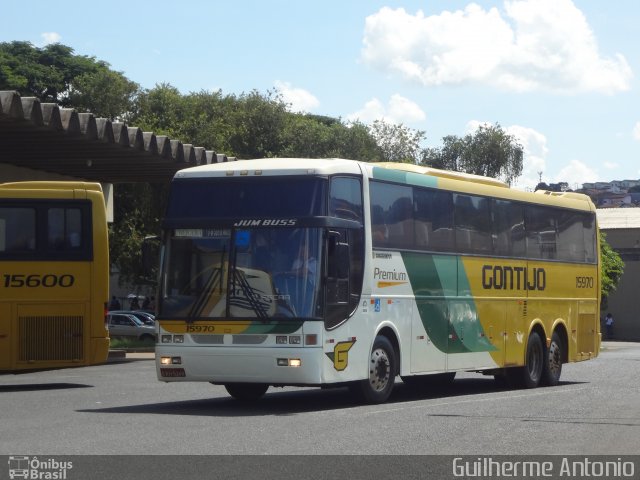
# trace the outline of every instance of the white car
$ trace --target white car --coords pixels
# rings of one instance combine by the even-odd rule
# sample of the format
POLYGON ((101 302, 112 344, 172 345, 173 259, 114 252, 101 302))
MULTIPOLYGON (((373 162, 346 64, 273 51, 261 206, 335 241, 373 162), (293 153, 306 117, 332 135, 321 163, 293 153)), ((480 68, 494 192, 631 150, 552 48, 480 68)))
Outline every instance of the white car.
POLYGON ((109 312, 107 315, 107 323, 110 337, 115 338, 129 337, 144 341, 155 341, 157 337, 156 326, 147 325, 140 320, 135 316, 131 314, 109 312))

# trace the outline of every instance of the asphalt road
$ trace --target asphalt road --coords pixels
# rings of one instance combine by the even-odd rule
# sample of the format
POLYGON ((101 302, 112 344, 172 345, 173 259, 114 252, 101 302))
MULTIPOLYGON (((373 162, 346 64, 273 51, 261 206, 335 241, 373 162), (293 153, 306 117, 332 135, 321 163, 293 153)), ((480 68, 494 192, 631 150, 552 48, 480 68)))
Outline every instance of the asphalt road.
POLYGON ((560 386, 516 391, 497 387, 492 378, 470 373, 460 374, 449 388, 418 394, 399 382, 388 404, 365 406, 353 403, 344 389, 327 390, 294 388, 271 389, 259 403, 247 406, 230 399, 223 387, 200 383, 162 383, 156 380, 153 360, 136 360, 78 369, 0 376, 0 455, 43 453, 54 455, 119 454, 133 455, 168 454, 420 454, 475 455, 521 454, 640 455, 640 344, 609 344, 594 361, 565 365, 560 386))

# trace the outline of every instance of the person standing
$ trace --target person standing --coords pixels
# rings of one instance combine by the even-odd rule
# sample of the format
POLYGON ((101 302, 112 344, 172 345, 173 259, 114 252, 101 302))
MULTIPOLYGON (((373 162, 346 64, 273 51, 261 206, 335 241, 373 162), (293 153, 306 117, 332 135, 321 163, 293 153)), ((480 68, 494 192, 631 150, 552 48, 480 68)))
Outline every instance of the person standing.
POLYGON ((607 340, 611 340, 613 337, 613 328, 614 320, 612 315, 609 311, 605 317, 605 321, 606 333, 607 340))
POLYGON ((115 295, 113 295, 111 300, 109 304, 109 310, 120 310, 121 308, 121 304, 115 295))

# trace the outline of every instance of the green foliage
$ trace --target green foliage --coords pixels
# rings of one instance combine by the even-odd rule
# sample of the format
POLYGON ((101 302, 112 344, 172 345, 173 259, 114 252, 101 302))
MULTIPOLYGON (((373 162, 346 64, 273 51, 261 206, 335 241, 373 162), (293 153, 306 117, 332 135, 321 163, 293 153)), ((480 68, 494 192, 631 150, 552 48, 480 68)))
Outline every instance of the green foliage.
POLYGON ((277 92, 268 92, 264 94, 254 91, 237 95, 203 91, 184 95, 169 84, 161 84, 139 96, 136 116, 131 120, 139 127, 180 140, 243 159, 271 157, 291 157, 312 158, 340 157, 367 160, 379 159, 379 149, 367 126, 357 122, 346 124, 337 118, 288 112, 286 104, 277 92))
POLYGON ((58 43, 39 48, 35 47, 29 42, 14 41, 0 43, 0 90, 16 90, 23 96, 35 96, 43 102, 53 102, 65 107, 73 107, 82 111, 90 111, 96 115, 113 119, 127 114, 132 109, 132 101, 139 88, 137 84, 129 80, 121 73, 110 70, 108 62, 96 61, 94 57, 74 55, 72 48, 58 43))
MULTIPOLYGON (((316 158, 339 157, 370 161, 391 161, 429 164, 436 167, 503 178, 510 182, 522 172, 522 147, 498 125, 481 127, 474 133, 461 138, 454 136, 444 137, 441 148, 422 149, 425 132, 379 120, 368 126, 359 122, 345 122, 338 118, 290 112, 280 93, 274 91, 224 94, 220 91, 204 91, 182 94, 173 86, 163 83, 144 91, 121 73, 111 70, 108 63, 86 56, 75 55, 72 48, 59 44, 38 48, 27 42, 0 43, 0 89, 14 89, 24 96, 35 96, 44 102, 53 102, 104 117, 123 120, 144 130, 240 158, 284 157, 316 158)), ((121 282, 145 283, 141 261, 141 243, 146 236, 159 234, 168 185, 120 185, 116 186, 115 223, 110 227, 111 259, 121 272, 121 282)))
POLYGON ((455 136, 447 136, 443 138, 443 147, 427 149, 423 152, 422 163, 438 168, 464 172, 496 178, 500 178, 510 184, 522 173, 524 149, 512 135, 508 134, 497 124, 492 126, 482 125, 472 134, 468 134, 462 138, 455 136))
POLYGON ((606 235, 602 232, 600 233, 601 277, 601 294, 602 304, 606 306, 606 300, 610 293, 615 290, 624 272, 624 263, 618 253, 613 250, 606 239, 606 235))
POLYGON ((132 114, 131 110, 139 89, 138 84, 129 80, 120 73, 105 68, 101 68, 94 72, 90 72, 80 75, 74 79, 69 94, 69 99, 72 106, 77 109, 93 113, 97 117, 112 119, 117 119, 127 122, 132 114))
POLYGON ((136 351, 137 349, 141 349, 145 351, 153 350, 155 347, 155 341, 147 339, 143 340, 139 340, 135 338, 125 337, 119 338, 110 338, 110 348, 115 349, 123 349, 136 351))
POLYGON ((145 272, 141 256, 143 239, 148 235, 160 235, 160 222, 166 208, 166 200, 168 196, 169 184, 119 184, 115 186, 116 201, 114 203, 114 222, 110 227, 109 235, 110 245, 110 254, 113 264, 117 266, 120 273, 119 284, 146 284, 155 282, 155 275, 145 272))
POLYGON ((412 129, 401 124, 390 123, 383 120, 375 120, 370 129, 371 134, 376 141, 381 156, 380 160, 387 162, 395 162, 418 163, 420 156, 421 149, 420 145, 425 137, 425 132, 412 129))

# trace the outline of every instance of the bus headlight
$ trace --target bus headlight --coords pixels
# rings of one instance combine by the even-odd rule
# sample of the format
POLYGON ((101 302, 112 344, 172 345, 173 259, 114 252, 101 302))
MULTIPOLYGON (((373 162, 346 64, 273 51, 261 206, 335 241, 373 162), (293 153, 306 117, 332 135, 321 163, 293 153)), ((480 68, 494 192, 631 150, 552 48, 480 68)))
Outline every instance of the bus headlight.
POLYGON ((172 335, 163 334, 162 336, 161 334, 161 343, 172 343, 172 335))
POLYGON ((277 364, 278 366, 289 367, 301 367, 301 359, 297 358, 278 358, 277 360, 277 364))

